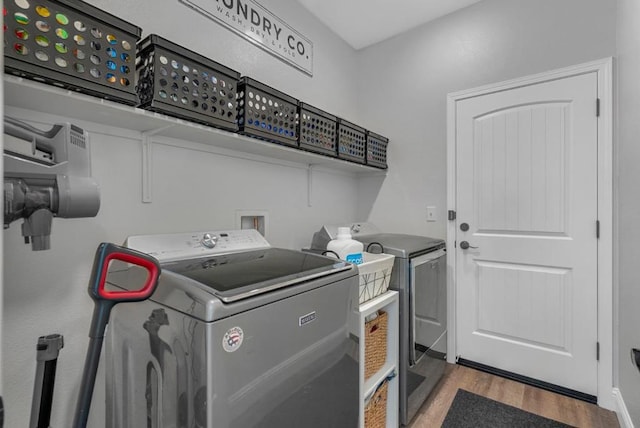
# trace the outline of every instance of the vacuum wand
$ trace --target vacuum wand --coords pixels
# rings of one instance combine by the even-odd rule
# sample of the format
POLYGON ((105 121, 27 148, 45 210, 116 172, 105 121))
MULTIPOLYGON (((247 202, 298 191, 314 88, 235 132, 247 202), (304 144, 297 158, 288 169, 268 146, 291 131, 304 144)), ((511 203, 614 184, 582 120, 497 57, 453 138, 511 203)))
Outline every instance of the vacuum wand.
POLYGON ((160 273, 160 265, 156 259, 146 254, 133 250, 108 243, 103 243, 98 247, 95 257, 89 284, 89 293, 95 304, 89 336, 90 340, 85 361, 80 390, 73 424, 73 428, 86 428, 104 336, 105 329, 108 323, 111 310, 118 302, 134 302, 146 300, 155 291, 160 273), (145 268, 149 272, 146 281, 140 290, 128 291, 106 290, 106 281, 109 264, 112 260, 118 260, 145 268))
POLYGON ((63 337, 59 334, 50 334, 52 335, 42 336, 38 339, 37 348, 37 364, 31 415, 30 424, 30 428, 49 428, 57 363, 59 352, 64 345, 63 337))

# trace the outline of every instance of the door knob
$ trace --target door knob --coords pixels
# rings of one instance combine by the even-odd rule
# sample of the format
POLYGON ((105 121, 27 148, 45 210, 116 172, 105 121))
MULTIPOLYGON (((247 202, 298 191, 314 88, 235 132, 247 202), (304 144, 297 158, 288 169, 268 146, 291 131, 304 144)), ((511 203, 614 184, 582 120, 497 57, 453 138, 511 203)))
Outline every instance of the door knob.
POLYGON ((460 248, 464 250, 471 248, 474 249, 480 248, 476 246, 472 246, 466 241, 461 241, 460 244, 460 248))

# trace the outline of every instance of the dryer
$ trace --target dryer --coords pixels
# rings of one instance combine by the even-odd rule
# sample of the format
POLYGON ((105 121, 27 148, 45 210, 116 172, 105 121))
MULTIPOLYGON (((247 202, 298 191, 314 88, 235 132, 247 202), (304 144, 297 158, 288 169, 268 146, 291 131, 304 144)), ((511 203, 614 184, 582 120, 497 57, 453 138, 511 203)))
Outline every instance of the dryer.
MULTIPOLYGON (((192 427, 213 428, 358 426, 358 380, 357 345, 349 336, 348 317, 358 302, 358 279, 356 266, 328 257, 273 247, 255 230, 240 230, 132 237, 127 240, 127 246, 152 255, 161 261, 162 273, 156 290, 148 301, 119 304, 113 309, 107 339, 107 427, 192 427)), ((139 283, 142 270, 124 265, 111 268, 108 278, 110 286, 126 289, 139 283)))
MULTIPOLYGON (((407 426, 442 376, 446 365, 447 333, 446 249, 444 240, 416 235, 384 233, 372 223, 362 222, 349 225, 353 239, 361 241, 368 252, 383 252, 396 256, 390 282, 390 289, 399 291, 399 383, 400 423, 407 426)), ((312 237, 311 252, 323 252, 328 242, 336 237, 338 225, 325 225, 312 237)))

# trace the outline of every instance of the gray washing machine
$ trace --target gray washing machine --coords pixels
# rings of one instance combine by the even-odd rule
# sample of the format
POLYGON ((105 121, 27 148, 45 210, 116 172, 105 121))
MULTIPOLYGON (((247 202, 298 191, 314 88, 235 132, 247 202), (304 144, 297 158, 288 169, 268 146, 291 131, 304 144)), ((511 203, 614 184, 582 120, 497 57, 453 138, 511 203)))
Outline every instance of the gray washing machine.
MULTIPOLYGON (((357 344, 349 337, 348 318, 354 304, 358 305, 358 275, 355 266, 331 258, 297 251, 270 247, 266 240, 255 230, 232 231, 133 237, 128 239, 127 246, 152 255, 160 260, 162 269, 158 287, 150 299, 143 302, 118 304, 112 312, 107 338, 106 367, 107 399, 107 427, 204 427, 208 428, 289 427, 356 427, 358 423, 358 381, 357 344)), ((142 282, 143 270, 121 264, 110 269, 108 280, 109 285, 129 290, 142 282)))
MULTIPOLYGON (((363 242, 368 252, 383 252, 396 256, 390 281, 390 289, 399 291, 399 383, 400 423, 405 426, 411 421, 443 374, 446 366, 447 332, 446 250, 444 240, 414 235, 383 233, 372 223, 355 223, 350 225, 353 239, 363 242)), ((325 250, 328 242, 337 236, 337 226, 324 225, 322 229, 314 234, 311 246, 311 251, 318 252, 325 250)))

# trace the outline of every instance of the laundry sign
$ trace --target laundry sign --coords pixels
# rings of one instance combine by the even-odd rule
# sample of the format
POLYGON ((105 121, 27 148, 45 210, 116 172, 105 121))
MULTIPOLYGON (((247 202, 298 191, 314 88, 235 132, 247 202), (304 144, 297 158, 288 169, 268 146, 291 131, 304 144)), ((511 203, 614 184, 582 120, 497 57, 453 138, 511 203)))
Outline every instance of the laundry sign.
POLYGON ((178 0, 182 3, 211 19, 221 24, 280 59, 308 74, 313 76, 313 46, 312 42, 254 0, 178 0))

